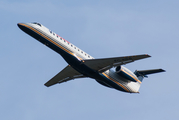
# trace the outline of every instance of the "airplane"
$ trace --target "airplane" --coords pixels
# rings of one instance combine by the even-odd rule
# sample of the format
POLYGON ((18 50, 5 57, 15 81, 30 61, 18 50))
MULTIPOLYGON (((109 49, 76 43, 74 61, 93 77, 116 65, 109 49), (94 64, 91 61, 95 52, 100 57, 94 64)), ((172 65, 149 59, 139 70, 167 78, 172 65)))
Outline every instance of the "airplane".
POLYGON ((20 29, 31 36, 37 40, 50 48, 61 55, 68 64, 65 68, 47 82, 44 85, 48 87, 54 85, 58 83, 62 83, 67 81, 79 78, 83 78, 88 77, 94 79, 99 83, 107 87, 115 89, 121 91, 131 93, 139 93, 139 89, 143 80, 147 75, 161 72, 165 72, 166 71, 162 69, 140 70, 136 70, 134 73, 122 65, 125 65, 134 61, 146 58, 151 57, 151 56, 147 54, 137 55, 127 56, 108 58, 96 59, 71 43, 66 40, 54 32, 50 30, 41 24, 36 22, 31 22, 33 23, 19 23, 17 24, 20 29))

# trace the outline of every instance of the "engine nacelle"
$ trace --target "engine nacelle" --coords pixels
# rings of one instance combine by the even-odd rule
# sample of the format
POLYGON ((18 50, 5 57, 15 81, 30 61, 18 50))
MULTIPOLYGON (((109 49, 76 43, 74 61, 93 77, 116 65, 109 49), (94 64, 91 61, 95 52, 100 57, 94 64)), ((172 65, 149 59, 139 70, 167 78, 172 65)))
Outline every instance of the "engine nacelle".
POLYGON ((122 66, 118 66, 117 68, 116 66, 116 72, 119 76, 131 81, 135 82, 139 81, 136 75, 132 72, 126 68, 122 66))

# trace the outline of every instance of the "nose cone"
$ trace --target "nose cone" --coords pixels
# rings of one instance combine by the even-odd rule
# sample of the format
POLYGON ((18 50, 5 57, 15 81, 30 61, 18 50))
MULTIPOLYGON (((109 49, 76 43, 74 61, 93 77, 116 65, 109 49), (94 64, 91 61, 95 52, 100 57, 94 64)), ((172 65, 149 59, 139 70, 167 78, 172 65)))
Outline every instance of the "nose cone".
POLYGON ((17 26, 23 31, 27 33, 27 32, 29 29, 28 30, 28 25, 24 23, 18 23, 17 26))
POLYGON ((23 23, 19 23, 17 24, 20 29, 23 30, 24 26, 23 23))

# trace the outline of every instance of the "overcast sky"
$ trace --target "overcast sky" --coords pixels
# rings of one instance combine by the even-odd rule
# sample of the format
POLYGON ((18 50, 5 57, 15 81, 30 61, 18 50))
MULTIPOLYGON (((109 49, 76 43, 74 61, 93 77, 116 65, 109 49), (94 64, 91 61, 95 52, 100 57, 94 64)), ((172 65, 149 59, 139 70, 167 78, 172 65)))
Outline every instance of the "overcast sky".
POLYGON ((0 3, 0 53, 1 57, 0 68, 0 120, 81 120, 129 120, 133 119, 140 120, 175 120, 179 118, 179 86, 178 71, 179 65, 178 61, 179 57, 178 53, 179 47, 179 1, 177 0, 100 0, 91 0, 87 1, 79 0, 15 0, 1 0, 0 3), (43 85, 45 83, 63 69, 67 64, 60 55, 56 53, 22 31, 16 25, 20 22, 38 22, 42 24, 64 38, 95 58, 100 58, 115 57, 142 54, 148 54, 153 57, 125 65, 129 69, 133 71, 158 68, 163 68, 167 72, 151 75, 143 81, 140 90, 140 94, 131 94, 122 92, 102 86, 92 79, 86 78, 73 80, 65 83, 52 86, 48 88, 43 85))

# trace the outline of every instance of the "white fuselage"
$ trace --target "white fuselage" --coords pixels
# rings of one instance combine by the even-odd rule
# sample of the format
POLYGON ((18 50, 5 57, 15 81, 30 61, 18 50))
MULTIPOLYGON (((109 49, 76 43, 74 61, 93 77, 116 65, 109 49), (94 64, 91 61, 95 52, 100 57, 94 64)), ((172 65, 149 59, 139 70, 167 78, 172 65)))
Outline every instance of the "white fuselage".
MULTIPOLYGON (((79 61, 81 61, 89 59, 94 59, 93 57, 85 52, 66 40, 55 33, 44 26, 38 23, 19 23, 18 26, 24 31, 44 44, 60 54, 65 60, 77 70, 79 71, 81 71, 76 68, 78 66, 74 66, 78 63, 75 64, 74 61, 70 61, 70 54, 74 59, 74 57, 79 61)), ((121 71, 133 79, 134 79, 138 82, 134 82, 127 79, 117 74, 115 70, 110 69, 98 74, 102 76, 100 79, 101 79, 102 82, 104 77, 105 80, 104 83, 102 83, 106 86, 113 88, 123 91, 133 93, 138 93, 141 83, 138 79, 135 74, 126 68, 122 66, 121 67, 121 71), (115 87, 112 86, 114 85, 115 87)), ((89 77, 96 79, 94 77, 88 76, 89 77)), ((98 79, 96 80, 99 82, 98 79)))

